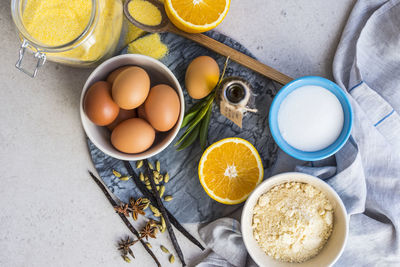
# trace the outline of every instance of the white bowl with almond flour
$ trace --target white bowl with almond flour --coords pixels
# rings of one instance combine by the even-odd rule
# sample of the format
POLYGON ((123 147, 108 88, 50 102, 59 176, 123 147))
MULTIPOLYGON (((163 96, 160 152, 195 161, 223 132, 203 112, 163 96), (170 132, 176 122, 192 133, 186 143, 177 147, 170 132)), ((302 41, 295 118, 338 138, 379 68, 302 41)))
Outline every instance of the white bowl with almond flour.
POLYGON ((250 255, 259 266, 278 267, 314 267, 332 266, 337 260, 343 251, 348 235, 348 222, 346 210, 340 197, 327 183, 316 177, 301 173, 292 172, 279 174, 269 178, 259 185, 248 198, 243 209, 241 221, 242 234, 245 245, 250 255))

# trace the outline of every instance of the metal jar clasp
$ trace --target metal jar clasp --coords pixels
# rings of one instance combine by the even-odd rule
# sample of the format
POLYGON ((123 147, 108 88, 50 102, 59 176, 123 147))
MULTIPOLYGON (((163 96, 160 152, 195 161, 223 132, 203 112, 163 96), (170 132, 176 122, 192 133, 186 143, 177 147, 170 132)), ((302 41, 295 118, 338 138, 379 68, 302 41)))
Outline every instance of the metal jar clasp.
POLYGON ((21 45, 19 52, 19 58, 17 62, 16 63, 15 67, 26 74, 33 78, 37 75, 38 69, 44 64, 46 60, 46 56, 45 53, 38 51, 34 53, 34 57, 37 58, 37 63, 35 68, 33 72, 31 72, 22 67, 22 63, 24 56, 25 52, 29 45, 29 42, 25 40, 24 40, 21 45))

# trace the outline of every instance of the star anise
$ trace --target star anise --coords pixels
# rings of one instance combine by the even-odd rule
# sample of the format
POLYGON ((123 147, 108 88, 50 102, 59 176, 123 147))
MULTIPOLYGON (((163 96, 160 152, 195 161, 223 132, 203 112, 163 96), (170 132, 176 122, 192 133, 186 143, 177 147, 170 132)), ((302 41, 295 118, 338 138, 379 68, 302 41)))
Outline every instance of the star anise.
POLYGON ((127 217, 129 217, 129 212, 132 212, 132 210, 129 206, 128 204, 120 203, 120 205, 119 206, 115 206, 114 208, 117 213, 119 213, 123 214, 127 217))
POLYGON ((118 244, 118 249, 122 251, 122 256, 126 261, 126 258, 130 259, 127 256, 128 252, 134 259, 135 257, 133 253, 133 252, 130 247, 132 246, 140 240, 132 240, 128 237, 124 240, 122 239, 118 244))
POLYGON ((143 202, 142 198, 138 198, 135 202, 134 198, 130 198, 130 207, 132 214, 133 219, 136 221, 138 217, 139 214, 144 215, 145 215, 144 209, 146 208, 146 203, 143 203, 143 202))
POLYGON ((156 238, 157 230, 157 226, 156 228, 152 222, 153 221, 149 221, 146 225, 140 232, 140 239, 146 238, 147 241, 148 239, 148 237, 155 238, 156 238))

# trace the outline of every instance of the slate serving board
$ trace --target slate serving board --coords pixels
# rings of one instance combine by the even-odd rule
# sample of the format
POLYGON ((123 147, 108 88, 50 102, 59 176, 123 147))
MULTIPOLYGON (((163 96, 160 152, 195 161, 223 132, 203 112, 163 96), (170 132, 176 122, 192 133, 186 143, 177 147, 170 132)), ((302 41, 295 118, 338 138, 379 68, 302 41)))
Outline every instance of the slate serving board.
MULTIPOLYGON (((170 202, 165 202, 166 207, 181 223, 208 222, 220 217, 226 216, 243 205, 226 205, 216 202, 207 195, 200 184, 197 173, 197 168, 202 152, 197 143, 182 151, 177 152, 173 144, 177 139, 163 152, 148 160, 154 162, 158 159, 161 163, 161 172, 169 171, 171 179, 166 185, 165 195, 173 195, 174 199, 170 202)), ((228 66, 225 77, 236 76, 244 78, 251 84, 254 96, 250 107, 258 109, 258 113, 246 113, 243 119, 243 128, 241 129, 220 114, 218 105, 214 104, 212 116, 210 124, 208 142, 210 144, 227 137, 239 137, 247 140, 253 144, 259 152, 263 163, 265 173, 264 177, 268 177, 272 166, 276 159, 277 147, 268 128, 268 111, 273 98, 278 89, 279 85, 264 77, 236 63, 231 61, 228 66)), ((161 60, 175 75, 183 88, 185 97, 185 107, 187 111, 194 102, 188 95, 184 87, 184 80, 186 68, 191 61, 198 56, 207 55, 216 59, 222 72, 225 58, 191 41, 170 33, 163 33, 160 38, 169 47, 169 54, 161 60)), ((124 174, 127 173, 122 161, 107 156, 88 140, 88 145, 94 165, 102 179, 111 191, 122 201, 127 202, 130 197, 141 197, 140 191, 135 186, 133 181, 121 181, 111 173, 113 168, 124 174)), ((209 36, 252 57, 250 52, 238 42, 218 32, 208 32, 209 36)), ((177 136, 183 135, 182 130, 177 136)), ((135 163, 131 162, 134 168, 135 163)))

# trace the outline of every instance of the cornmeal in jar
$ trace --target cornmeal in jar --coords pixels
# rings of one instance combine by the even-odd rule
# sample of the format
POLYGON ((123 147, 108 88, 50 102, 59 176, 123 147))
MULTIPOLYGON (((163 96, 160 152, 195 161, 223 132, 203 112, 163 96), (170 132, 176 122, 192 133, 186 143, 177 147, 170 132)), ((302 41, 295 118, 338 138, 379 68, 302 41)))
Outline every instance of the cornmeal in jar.
MULTIPOLYGON (((57 46, 64 45, 74 40, 81 35, 84 30, 88 27, 93 7, 92 0, 27 0, 23 14, 23 23, 29 34, 37 41, 47 46, 57 46)), ((97 13, 93 27, 88 28, 93 31, 88 38, 76 43, 76 47, 64 52, 56 53, 52 53, 48 56, 59 58, 62 62, 62 58, 75 59, 83 63, 95 62, 113 51, 118 43, 122 25, 122 5, 121 1, 115 0, 97 0, 97 13)))

